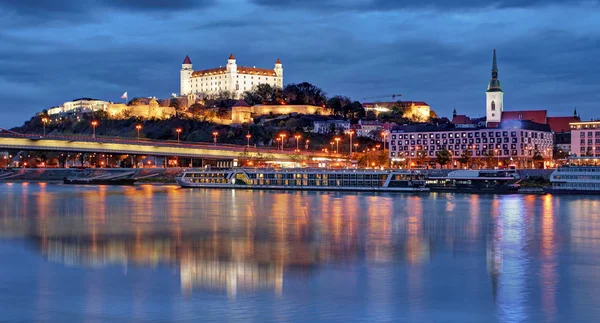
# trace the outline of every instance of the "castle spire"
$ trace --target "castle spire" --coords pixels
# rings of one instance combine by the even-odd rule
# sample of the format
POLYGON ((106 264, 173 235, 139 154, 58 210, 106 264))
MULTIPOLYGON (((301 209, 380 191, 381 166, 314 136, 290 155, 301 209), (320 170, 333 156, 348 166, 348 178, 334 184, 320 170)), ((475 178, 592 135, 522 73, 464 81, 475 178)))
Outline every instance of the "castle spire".
POLYGON ((574 111, 574 117, 577 118, 578 116, 577 111, 575 106, 574 111))
POLYGON ((496 51, 494 48, 493 57, 493 61, 491 75, 491 79, 488 86, 488 92, 502 92, 500 82, 498 79, 498 71, 497 62, 496 51))

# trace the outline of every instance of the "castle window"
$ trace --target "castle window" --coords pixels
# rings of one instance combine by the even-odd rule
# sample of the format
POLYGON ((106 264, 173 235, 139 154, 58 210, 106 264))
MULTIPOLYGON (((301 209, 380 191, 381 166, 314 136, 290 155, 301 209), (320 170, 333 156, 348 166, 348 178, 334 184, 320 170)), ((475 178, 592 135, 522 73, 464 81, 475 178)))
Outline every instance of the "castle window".
POLYGON ((492 101, 491 106, 491 110, 494 111, 495 111, 495 101, 492 101))

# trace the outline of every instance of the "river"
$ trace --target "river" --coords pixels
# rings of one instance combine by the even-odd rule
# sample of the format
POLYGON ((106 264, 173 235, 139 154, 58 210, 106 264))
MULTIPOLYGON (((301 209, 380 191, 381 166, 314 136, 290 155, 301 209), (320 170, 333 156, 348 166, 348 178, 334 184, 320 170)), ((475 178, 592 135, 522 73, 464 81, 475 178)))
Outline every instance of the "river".
POLYGON ((0 183, 0 321, 71 322, 127 321, 132 322, 446 322, 592 322, 600 315, 600 199, 594 197, 515 195, 411 194, 181 189, 175 186, 141 185, 130 187, 78 186, 38 183, 0 183))

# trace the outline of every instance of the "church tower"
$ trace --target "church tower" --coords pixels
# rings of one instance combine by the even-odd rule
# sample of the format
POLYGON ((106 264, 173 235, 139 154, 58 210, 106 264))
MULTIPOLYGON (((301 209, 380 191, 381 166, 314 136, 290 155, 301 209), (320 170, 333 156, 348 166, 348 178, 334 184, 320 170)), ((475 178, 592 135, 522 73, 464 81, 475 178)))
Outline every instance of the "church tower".
POLYGON ((486 94, 486 123, 495 122, 500 122, 502 114, 503 108, 503 92, 501 88, 500 82, 498 79, 498 71, 496 55, 496 51, 494 48, 492 70, 491 77, 486 94))
POLYGON ((187 57, 187 54, 182 64, 182 68, 180 71, 180 95, 186 95, 192 93, 191 78, 193 72, 192 63, 188 55, 187 57))

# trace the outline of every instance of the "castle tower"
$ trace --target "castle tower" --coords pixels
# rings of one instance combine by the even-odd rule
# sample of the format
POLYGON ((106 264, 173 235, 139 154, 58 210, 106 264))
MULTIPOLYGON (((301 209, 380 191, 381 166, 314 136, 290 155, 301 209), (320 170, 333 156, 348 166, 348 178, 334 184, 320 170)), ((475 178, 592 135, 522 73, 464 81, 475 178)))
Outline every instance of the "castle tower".
POLYGON ((275 63, 275 65, 274 70, 277 76, 279 81, 277 82, 279 87, 283 88, 283 69, 282 64, 279 58, 278 58, 275 63))
POLYGON ((503 108, 503 92, 501 88, 500 82, 498 79, 498 71, 496 55, 496 50, 494 49, 491 79, 488 85, 488 88, 486 92, 486 123, 495 122, 500 122, 502 114, 503 108))
POLYGON ((191 83, 191 77, 193 72, 192 63, 188 55, 187 57, 187 54, 182 64, 182 68, 180 71, 180 95, 185 95, 190 94, 192 90, 191 83))

